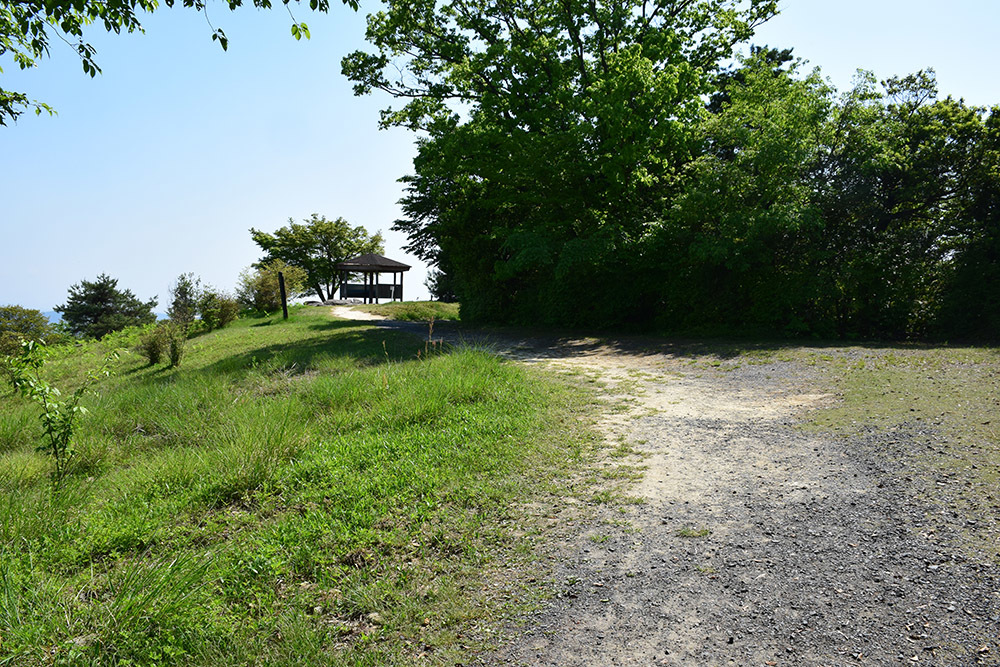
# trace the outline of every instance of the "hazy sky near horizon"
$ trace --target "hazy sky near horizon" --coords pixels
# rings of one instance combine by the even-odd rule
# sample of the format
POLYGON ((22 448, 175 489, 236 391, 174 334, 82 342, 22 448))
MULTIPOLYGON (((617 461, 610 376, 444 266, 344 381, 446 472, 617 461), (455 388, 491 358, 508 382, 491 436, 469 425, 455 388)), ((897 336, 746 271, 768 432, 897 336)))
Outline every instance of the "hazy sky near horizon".
MULTIPOLYGON (((221 51, 203 17, 188 9, 163 9, 142 19, 146 34, 115 36, 94 30, 88 35, 104 73, 91 80, 71 50, 55 40, 52 57, 26 73, 4 59, 3 85, 55 106, 58 117, 25 115, 16 124, 0 129, 0 302, 47 310, 64 301, 69 285, 107 272, 144 300, 156 295, 165 311, 169 286, 181 272, 193 272, 218 288, 233 289, 239 272, 261 256, 247 233, 250 226, 269 231, 314 212, 332 218, 340 216, 386 235, 386 255, 413 265, 406 277, 406 298, 427 298, 422 263, 401 251, 407 239, 390 230, 403 190, 397 179, 411 171, 415 135, 401 129, 378 131, 378 111, 391 102, 381 94, 357 99, 339 70, 342 56, 364 45, 364 13, 375 5, 364 2, 359 14, 337 3, 326 16, 293 7, 297 19, 309 23, 313 38, 296 42, 289 33, 291 18, 280 8, 267 12, 245 9, 232 13, 214 2, 209 11, 213 23, 228 33, 229 52, 221 51)), ((872 69, 880 79, 933 66, 941 91, 982 107, 1000 103, 1000 79, 992 69, 999 60, 1000 1, 955 0, 947 6, 927 0, 782 0, 782 13, 760 29, 752 42, 793 50, 844 90, 858 68, 872 69)))

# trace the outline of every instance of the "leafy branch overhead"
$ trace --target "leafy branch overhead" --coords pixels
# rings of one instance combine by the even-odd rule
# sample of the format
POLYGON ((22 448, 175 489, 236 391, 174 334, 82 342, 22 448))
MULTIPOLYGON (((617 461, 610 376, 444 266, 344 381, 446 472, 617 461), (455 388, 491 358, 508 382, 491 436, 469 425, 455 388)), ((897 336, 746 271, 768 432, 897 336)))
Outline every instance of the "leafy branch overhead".
POLYGON ((457 122, 450 99, 474 104, 472 115, 486 114, 517 128, 536 131, 571 120, 574 110, 580 123, 590 122, 606 103, 623 104, 621 112, 648 99, 661 106, 667 119, 682 119, 694 109, 692 95, 705 92, 710 75, 731 52, 733 45, 749 38, 757 25, 776 14, 775 0, 707 0, 696 2, 689 0, 619 0, 596 2, 585 0, 535 0, 527 2, 504 0, 452 0, 446 3, 423 0, 389 0, 385 10, 369 16, 367 38, 376 48, 375 52, 356 51, 343 59, 343 71, 355 84, 356 95, 381 90, 408 102, 400 109, 385 111, 383 122, 427 129, 438 122, 457 122))
MULTIPOLYGON (((0 3, 0 58, 8 54, 19 68, 25 69, 37 66, 39 60, 49 55, 52 37, 67 43, 79 56, 84 72, 92 77, 102 70, 96 60, 96 50, 85 39, 85 28, 93 26, 103 27, 108 33, 143 32, 139 17, 143 13, 150 13, 160 7, 159 0, 18 0, 0 3)), ((14 120, 27 108, 33 108, 37 113, 54 111, 48 105, 30 98, 23 92, 5 90, 0 86, 0 126, 14 120)), ((232 11, 246 4, 261 9, 272 9, 272 0, 225 0, 225 5, 232 11)), ((167 7, 178 5, 206 13, 206 0, 163 0, 167 7)), ((293 17, 291 32, 295 40, 310 36, 308 26, 293 17)), ((228 48, 228 40, 223 30, 212 26, 212 41, 218 41, 224 50, 228 48)), ((308 6, 311 11, 328 12, 330 0, 309 0, 308 6)), ((360 6, 358 0, 342 0, 344 4, 355 10, 360 6)), ((288 7, 301 4, 299 0, 281 0, 281 4, 288 7)))

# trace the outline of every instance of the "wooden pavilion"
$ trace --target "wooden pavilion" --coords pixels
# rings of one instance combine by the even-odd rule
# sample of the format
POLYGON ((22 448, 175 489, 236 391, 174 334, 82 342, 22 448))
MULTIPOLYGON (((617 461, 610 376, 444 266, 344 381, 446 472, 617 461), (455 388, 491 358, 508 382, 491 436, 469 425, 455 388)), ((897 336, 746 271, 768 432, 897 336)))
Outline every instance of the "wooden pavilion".
POLYGON ((378 303, 379 299, 403 300, 403 273, 409 270, 410 266, 374 253, 367 253, 339 263, 335 267, 341 272, 340 299, 362 298, 365 303, 378 303), (348 278, 353 274, 362 274, 364 283, 347 283, 348 278), (381 283, 380 276, 384 273, 393 273, 392 283, 381 283))

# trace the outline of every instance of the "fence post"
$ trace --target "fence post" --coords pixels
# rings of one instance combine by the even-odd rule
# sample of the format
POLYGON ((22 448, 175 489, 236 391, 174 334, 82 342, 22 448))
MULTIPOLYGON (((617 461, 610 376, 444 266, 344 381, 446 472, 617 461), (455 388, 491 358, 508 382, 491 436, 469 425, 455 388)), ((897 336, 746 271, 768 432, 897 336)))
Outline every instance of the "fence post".
POLYGON ((286 293, 285 282, 283 272, 278 271, 278 276, 283 315, 283 319, 288 320, 288 314, 286 293))

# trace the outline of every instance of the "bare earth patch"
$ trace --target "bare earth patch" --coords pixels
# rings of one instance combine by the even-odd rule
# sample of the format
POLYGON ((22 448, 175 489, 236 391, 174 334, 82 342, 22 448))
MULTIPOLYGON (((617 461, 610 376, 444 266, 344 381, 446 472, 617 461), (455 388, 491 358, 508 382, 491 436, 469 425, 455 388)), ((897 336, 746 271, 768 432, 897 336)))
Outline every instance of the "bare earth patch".
POLYGON ((609 347, 593 340, 559 341, 558 345, 496 339, 491 342, 500 353, 526 363, 541 363, 598 384, 628 407, 600 418, 609 443, 604 467, 628 462, 645 468, 628 493, 637 498, 625 503, 595 503, 585 520, 552 518, 548 529, 551 603, 511 632, 511 640, 494 654, 477 656, 480 665, 951 665, 1000 664, 1000 577, 991 558, 971 556, 956 546, 968 519, 920 497, 882 438, 841 437, 802 427, 811 410, 837 401, 817 374, 800 362, 769 359, 720 369, 699 355, 609 347))
POLYGON ((334 317, 342 319, 362 321, 381 321, 386 319, 384 316, 357 310, 350 306, 332 306, 331 313, 334 317))

